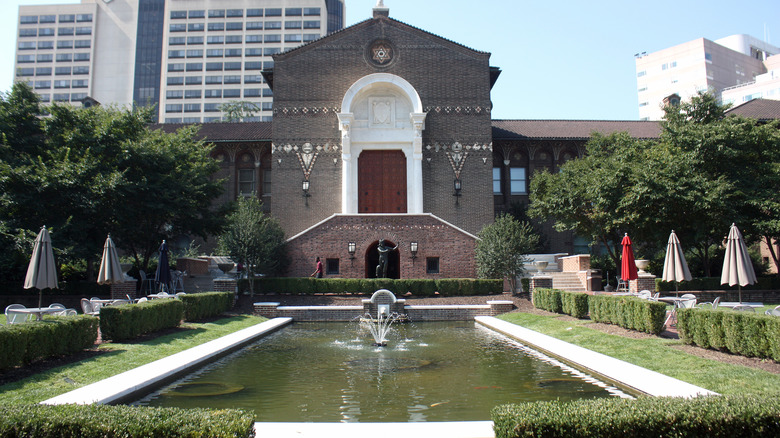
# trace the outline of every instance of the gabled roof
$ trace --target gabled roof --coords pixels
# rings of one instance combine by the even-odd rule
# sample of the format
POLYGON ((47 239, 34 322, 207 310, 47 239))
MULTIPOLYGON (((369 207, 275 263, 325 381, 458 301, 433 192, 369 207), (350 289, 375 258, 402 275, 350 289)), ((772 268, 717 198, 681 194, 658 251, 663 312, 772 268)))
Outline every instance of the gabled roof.
POLYGON ((780 119, 780 100, 758 99, 754 99, 730 109, 725 113, 728 115, 736 115, 766 121, 780 119))
POLYGON ((604 134, 626 131, 634 138, 643 139, 654 139, 660 136, 661 129, 659 122, 649 121, 609 121, 587 120, 492 120, 492 127, 493 141, 500 140, 521 140, 525 139, 552 140, 588 140, 593 132, 604 134))
POLYGON ((350 26, 334 32, 318 39, 272 56, 274 60, 280 59, 284 59, 298 52, 310 49, 327 43, 331 40, 346 34, 358 31, 363 28, 371 25, 378 21, 383 21, 390 25, 395 26, 422 36, 433 37, 438 40, 443 44, 462 52, 489 56, 490 52, 479 51, 427 31, 394 19, 389 17, 379 16, 380 17, 370 18, 350 26))
MULTIPOLYGON (((272 126, 272 122, 226 122, 224 123, 209 123, 201 124, 197 135, 197 139, 206 140, 214 143, 225 142, 271 141, 272 126)), ((174 132, 182 127, 191 126, 191 124, 173 123, 166 123, 164 124, 153 124, 149 126, 151 130, 161 129, 165 132, 174 132)))

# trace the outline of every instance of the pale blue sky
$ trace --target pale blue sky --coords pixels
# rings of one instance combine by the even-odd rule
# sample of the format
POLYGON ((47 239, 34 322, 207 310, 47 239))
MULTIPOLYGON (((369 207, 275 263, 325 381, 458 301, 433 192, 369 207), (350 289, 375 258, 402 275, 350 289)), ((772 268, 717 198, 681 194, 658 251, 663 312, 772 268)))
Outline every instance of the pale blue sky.
MULTIPOLYGON (((655 51, 702 37, 713 40, 734 34, 748 34, 780 47, 780 0, 665 0, 643 1, 621 0, 480 0, 384 0, 393 18, 472 48, 491 53, 491 65, 499 67, 504 71, 493 89, 494 119, 567 119, 634 120, 638 117, 634 53, 655 51)), ((18 5, 78 3, 78 0, 2 0, 7 9, 0 17, 0 90, 10 90, 13 71, 18 11, 18 5)), ((376 0, 347 0, 347 26, 369 18, 376 0)))

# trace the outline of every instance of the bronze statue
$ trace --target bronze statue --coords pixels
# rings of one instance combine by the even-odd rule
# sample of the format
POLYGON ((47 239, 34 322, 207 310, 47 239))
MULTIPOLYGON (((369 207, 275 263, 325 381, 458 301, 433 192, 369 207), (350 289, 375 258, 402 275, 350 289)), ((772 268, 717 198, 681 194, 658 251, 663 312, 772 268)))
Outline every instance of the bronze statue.
POLYGON ((395 247, 391 248, 387 246, 385 240, 380 240, 377 246, 377 250, 379 255, 379 263, 376 268, 376 278, 387 278, 388 258, 388 253, 397 249, 398 247, 398 243, 395 247))

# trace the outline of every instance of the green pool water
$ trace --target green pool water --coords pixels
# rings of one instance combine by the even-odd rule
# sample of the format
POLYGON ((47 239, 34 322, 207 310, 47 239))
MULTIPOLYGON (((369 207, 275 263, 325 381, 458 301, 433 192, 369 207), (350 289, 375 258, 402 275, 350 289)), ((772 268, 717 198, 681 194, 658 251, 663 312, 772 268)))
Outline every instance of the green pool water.
POLYGON ((369 334, 359 332, 357 324, 337 323, 296 323, 206 367, 134 403, 148 406, 230 408, 254 410, 257 421, 288 422, 396 422, 489 420, 490 409, 500 404, 525 401, 585 399, 627 395, 618 390, 531 350, 503 336, 470 322, 433 322, 394 325, 386 347, 375 347, 369 334))

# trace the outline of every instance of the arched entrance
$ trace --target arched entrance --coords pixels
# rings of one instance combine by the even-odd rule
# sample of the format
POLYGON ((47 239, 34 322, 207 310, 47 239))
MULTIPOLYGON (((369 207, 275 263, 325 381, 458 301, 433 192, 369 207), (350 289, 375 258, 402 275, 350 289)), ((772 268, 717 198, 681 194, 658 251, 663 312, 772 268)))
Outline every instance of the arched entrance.
POLYGON ((362 152, 358 159, 359 176, 358 181, 358 205, 359 213, 407 213, 406 158, 401 150, 371 150, 362 152))
MULTIPOLYGON (((377 248, 379 241, 374 241, 367 247, 364 258, 365 262, 365 278, 377 278, 376 269, 379 262, 379 255, 377 248)), ((400 279, 400 257, 398 249, 388 252, 388 261, 387 278, 396 279, 400 279)), ((397 244, 389 240, 385 240, 385 245, 393 249, 397 244)))

